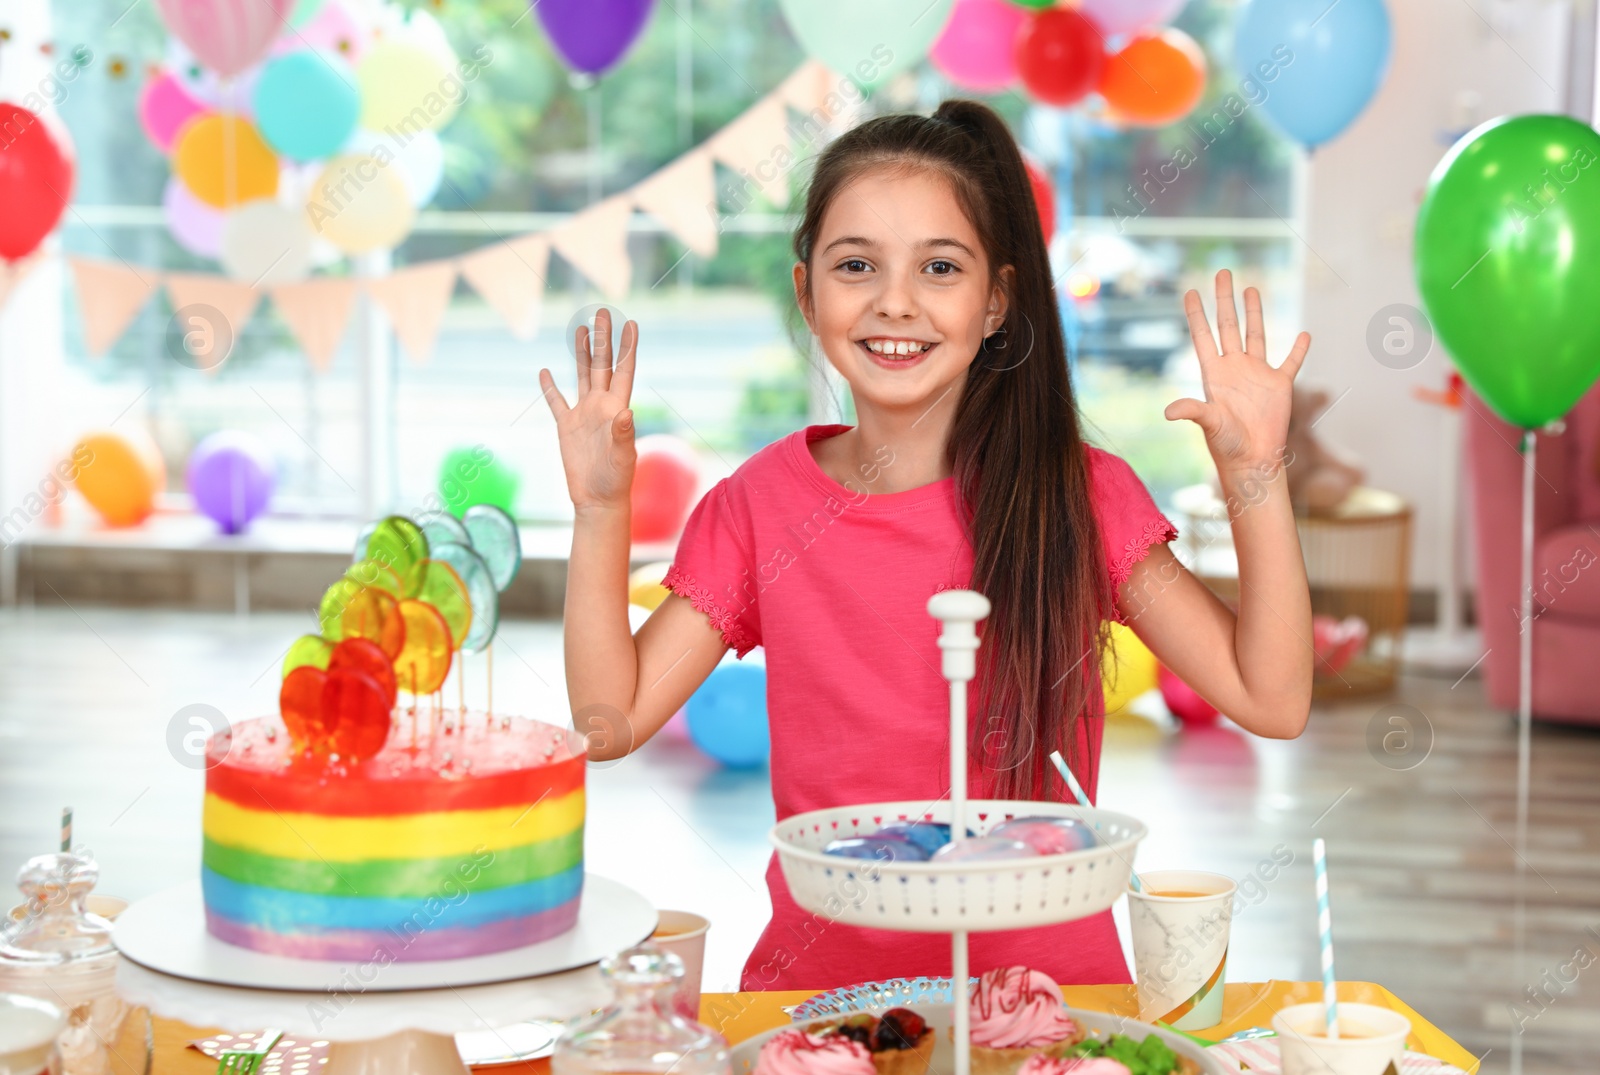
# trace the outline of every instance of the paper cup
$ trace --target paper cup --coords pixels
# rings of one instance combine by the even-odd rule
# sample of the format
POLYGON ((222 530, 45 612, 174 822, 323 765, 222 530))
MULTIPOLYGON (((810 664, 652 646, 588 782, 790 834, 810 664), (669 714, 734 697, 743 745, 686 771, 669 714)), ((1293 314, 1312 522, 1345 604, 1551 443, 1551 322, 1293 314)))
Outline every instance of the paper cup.
POLYGON ((53 1075, 59 1070, 60 1060, 56 1044, 57 1038, 66 1027, 67 1020, 59 1008, 46 1002, 22 995, 0 993, 0 1071, 9 1075, 53 1075))
POLYGON ((1301 1004, 1282 1009, 1273 1016, 1270 1026, 1277 1032, 1282 1075, 1383 1075, 1391 1063, 1399 1072, 1406 1039, 1412 1029, 1409 1020, 1399 1013, 1379 1006, 1339 1002, 1338 1006, 1340 1037, 1332 1040, 1325 1036, 1325 1013, 1322 1003, 1301 1004))
POLYGON ((710 924, 706 918, 689 912, 662 910, 658 912, 658 924, 650 942, 663 950, 678 955, 685 967, 685 974, 675 999, 679 1014, 697 1022, 699 1018, 701 990, 706 934, 710 924))
POLYGON ((1221 1023, 1225 968, 1236 882, 1224 875, 1193 871, 1154 871, 1138 873, 1143 891, 1127 890, 1141 1021, 1163 1021, 1181 1030, 1203 1030, 1221 1023), (1163 893, 1200 893, 1174 896, 1163 893))

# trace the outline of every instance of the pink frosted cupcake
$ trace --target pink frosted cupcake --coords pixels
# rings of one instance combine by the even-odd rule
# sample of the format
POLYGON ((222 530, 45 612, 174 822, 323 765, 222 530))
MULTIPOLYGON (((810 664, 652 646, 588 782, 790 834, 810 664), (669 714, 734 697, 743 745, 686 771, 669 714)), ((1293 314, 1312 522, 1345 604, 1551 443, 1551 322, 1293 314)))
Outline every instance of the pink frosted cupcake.
POLYGON ((970 999, 971 1075, 1017 1075, 1024 1063, 1038 1054, 1058 1056, 1083 1039, 1086 1032, 1068 1016, 1059 988, 1045 973, 1018 966, 994 969, 982 975, 970 999))
POLYGON ((1017 1075, 1131 1075, 1130 1069, 1122 1063, 1109 1057, 1075 1058, 1056 1057, 1041 1053, 1029 1058, 1018 1071, 1017 1075))
POLYGON ((762 1046, 752 1075, 878 1075, 871 1053, 860 1043, 842 1035, 813 1035, 798 1029, 790 1029, 773 1036, 762 1046))

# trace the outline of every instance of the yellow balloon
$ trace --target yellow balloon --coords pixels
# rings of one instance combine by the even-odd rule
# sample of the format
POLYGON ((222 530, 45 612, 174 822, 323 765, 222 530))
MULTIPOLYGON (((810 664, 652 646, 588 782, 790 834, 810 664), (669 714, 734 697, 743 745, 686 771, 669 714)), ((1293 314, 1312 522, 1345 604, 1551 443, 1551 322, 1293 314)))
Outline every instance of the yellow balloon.
POLYGON ((1102 652, 1101 672, 1105 701, 1105 713, 1109 715, 1121 710, 1132 700, 1158 686, 1158 663, 1156 657, 1130 628, 1119 623, 1111 622, 1112 644, 1102 652))
POLYGON ((671 565, 667 561, 642 566, 630 574, 628 590, 629 603, 653 611, 663 603, 670 592, 660 583, 671 565))
POLYGON ((397 165, 366 154, 351 154, 331 158, 313 185, 306 210, 311 229, 345 253, 353 254, 397 246, 409 232, 415 217, 415 210, 397 165))
POLYGON ((450 70, 436 50, 406 40, 386 40, 378 43, 367 51, 357 71, 362 103, 360 127, 409 138, 423 130, 435 130, 446 124, 454 115, 465 93, 464 85, 450 70))
POLYGON ((279 177, 279 160, 249 121, 238 116, 213 114, 196 119, 183 128, 174 147, 173 170, 189 190, 200 200, 214 207, 224 208, 277 195, 279 177))

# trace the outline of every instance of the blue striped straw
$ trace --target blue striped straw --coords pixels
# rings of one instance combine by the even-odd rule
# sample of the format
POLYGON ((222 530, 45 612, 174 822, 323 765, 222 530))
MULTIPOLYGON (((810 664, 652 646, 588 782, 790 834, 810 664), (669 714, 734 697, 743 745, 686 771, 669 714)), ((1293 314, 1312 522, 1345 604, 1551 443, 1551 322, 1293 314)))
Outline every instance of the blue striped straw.
POLYGON ((1319 837, 1314 840, 1313 851, 1323 983, 1323 995, 1328 1039, 1338 1039, 1338 1017, 1331 930, 1331 920, 1324 840, 1319 837))
MULTIPOLYGON (((1056 769, 1068 787, 1073 796, 1080 805, 1090 805, 1089 799, 1073 774, 1062 758, 1059 751, 1053 751, 1049 756, 1056 769)), ((1142 886, 1136 874, 1130 870, 1130 884, 1134 891, 1142 891, 1142 886)))

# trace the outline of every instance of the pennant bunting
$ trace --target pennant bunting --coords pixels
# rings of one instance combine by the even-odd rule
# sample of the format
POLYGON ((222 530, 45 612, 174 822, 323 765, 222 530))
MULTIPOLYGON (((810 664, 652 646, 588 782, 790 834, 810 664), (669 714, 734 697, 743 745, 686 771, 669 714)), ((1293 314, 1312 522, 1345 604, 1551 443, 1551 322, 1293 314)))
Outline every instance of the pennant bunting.
POLYGON ((581 211, 549 232, 551 244, 557 251, 608 298, 618 302, 626 296, 631 278, 631 262, 627 249, 628 224, 633 212, 631 201, 626 194, 618 194, 604 199, 581 211))
POLYGON ((708 152, 697 149, 687 153, 677 161, 637 184, 633 189, 634 203, 642 210, 658 218, 672 234, 697 254, 706 258, 714 256, 718 248, 718 221, 713 160, 708 152))
POLYGON ((426 362, 432 355, 446 310, 453 294, 457 271, 454 260, 440 260, 415 264, 384 276, 363 280, 366 291, 386 312, 400 342, 415 362, 426 362))
POLYGON ((325 373, 331 366, 346 330, 358 291, 357 281, 344 277, 325 277, 318 280, 279 285, 270 289, 270 295, 280 317, 315 369, 325 373))
POLYGON ((786 126, 787 116, 782 101, 770 95, 748 109, 706 144, 714 157, 739 173, 741 179, 731 186, 739 193, 733 200, 735 212, 748 208, 753 200, 753 191, 760 191, 776 205, 786 205, 788 198, 787 172, 793 167, 794 159, 786 126))
POLYGON ((545 290, 550 246, 549 240, 543 234, 532 234, 491 245, 460 258, 457 264, 462 277, 503 319, 515 339, 530 340, 536 335, 545 290))
POLYGON ((184 346, 196 361, 195 366, 213 374, 219 369, 241 337, 259 302, 260 293, 250 286, 222 276, 210 274, 168 273, 163 278, 173 310, 183 332, 184 346), (216 353, 216 341, 222 338, 227 333, 224 350, 216 353))
POLYGON ((148 268, 143 272, 125 263, 73 257, 67 260, 75 280, 86 350, 90 356, 99 356, 115 344, 157 287, 161 276, 148 268))

